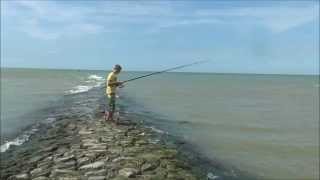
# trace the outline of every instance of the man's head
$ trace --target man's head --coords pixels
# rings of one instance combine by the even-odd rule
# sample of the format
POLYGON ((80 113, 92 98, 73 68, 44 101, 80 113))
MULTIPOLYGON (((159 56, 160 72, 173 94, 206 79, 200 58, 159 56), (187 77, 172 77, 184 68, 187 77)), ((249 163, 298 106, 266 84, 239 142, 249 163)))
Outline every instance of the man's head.
POLYGON ((114 72, 118 74, 119 73, 121 72, 122 67, 120 65, 116 64, 113 69, 114 72))

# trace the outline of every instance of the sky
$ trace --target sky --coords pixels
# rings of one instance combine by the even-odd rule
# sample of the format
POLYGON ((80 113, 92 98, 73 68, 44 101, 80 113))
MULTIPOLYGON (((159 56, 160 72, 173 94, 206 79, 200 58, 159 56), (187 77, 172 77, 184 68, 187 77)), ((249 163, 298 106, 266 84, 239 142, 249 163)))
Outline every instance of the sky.
POLYGON ((53 68, 72 69, 86 69, 109 70, 115 64, 121 64, 124 70, 133 71, 155 71, 200 60, 210 60, 209 63, 186 68, 182 71, 201 72, 230 73, 289 74, 319 74, 319 1, 256 1, 252 0, 244 1, 194 1, 190 0, 184 1, 61 1, 6 0, 1 2, 1 67, 53 68))

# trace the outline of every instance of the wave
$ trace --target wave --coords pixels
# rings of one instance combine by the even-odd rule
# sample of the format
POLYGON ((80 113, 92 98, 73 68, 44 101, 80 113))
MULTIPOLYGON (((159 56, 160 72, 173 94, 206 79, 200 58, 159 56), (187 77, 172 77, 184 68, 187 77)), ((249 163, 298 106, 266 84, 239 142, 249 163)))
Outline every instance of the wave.
POLYGON ((164 131, 154 127, 155 126, 149 126, 149 128, 153 131, 157 133, 164 134, 168 134, 168 133, 164 131))
POLYGON ((34 134, 34 133, 38 131, 38 129, 36 128, 32 128, 32 129, 27 131, 13 140, 12 141, 8 141, 1 145, 0 148, 0 152, 2 153, 6 151, 13 145, 17 146, 21 145, 25 142, 29 140, 30 136, 34 134))
POLYGON ((74 87, 70 90, 66 91, 66 94, 74 94, 86 92, 95 87, 97 87, 101 86, 104 82, 104 78, 100 76, 93 74, 91 75, 89 75, 85 81, 80 85, 78 85, 74 87))
POLYGON ((7 151, 12 145, 17 146, 19 146, 23 144, 24 143, 29 140, 30 136, 36 133, 37 132, 40 125, 41 124, 52 124, 55 120, 56 122, 56 118, 50 117, 49 117, 42 122, 35 124, 31 129, 24 132, 19 136, 14 139, 15 140, 5 142, 5 143, 0 146, 0 151, 1 153, 7 151))
POLYGON ((99 76, 92 74, 94 75, 91 75, 87 78, 91 80, 96 80, 100 81, 103 80, 103 77, 99 76))
POLYGON ((68 92, 68 94, 74 94, 88 91, 94 87, 92 86, 85 86, 79 85, 70 90, 66 92, 68 92))

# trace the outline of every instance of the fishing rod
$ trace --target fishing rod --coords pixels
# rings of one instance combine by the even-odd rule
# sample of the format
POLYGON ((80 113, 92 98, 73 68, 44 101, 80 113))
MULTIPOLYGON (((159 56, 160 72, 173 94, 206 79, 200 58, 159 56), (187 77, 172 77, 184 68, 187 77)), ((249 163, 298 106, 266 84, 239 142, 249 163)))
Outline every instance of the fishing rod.
POLYGON ((125 83, 139 79, 150 76, 157 74, 159 74, 170 71, 183 68, 190 66, 196 65, 197 64, 201 64, 209 61, 210 60, 206 60, 202 61, 199 61, 188 64, 182 65, 167 69, 161 71, 155 72, 141 76, 136 77, 131 79, 126 80, 122 82, 124 84, 125 83))

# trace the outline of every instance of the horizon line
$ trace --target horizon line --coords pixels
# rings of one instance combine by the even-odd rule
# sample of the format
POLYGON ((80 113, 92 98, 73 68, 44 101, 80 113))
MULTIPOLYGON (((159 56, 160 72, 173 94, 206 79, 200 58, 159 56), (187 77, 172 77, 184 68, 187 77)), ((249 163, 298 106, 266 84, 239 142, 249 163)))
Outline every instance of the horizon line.
MULTIPOLYGON (((317 73, 309 73, 311 74, 303 73, 305 74, 299 73, 263 73, 245 72, 218 72, 200 71, 170 71, 167 73, 190 73, 209 74, 238 74, 257 75, 293 75, 291 76, 297 75, 316 76, 320 76, 320 71, 317 75, 317 73)), ((111 69, 107 70, 108 69, 90 69, 72 68, 54 68, 42 67, 44 68, 38 67, 12 67, 6 66, 8 67, 3 67, 1 66, 0 68, 1 70, 6 68, 9 69, 27 69, 46 70, 64 70, 83 71, 111 71, 111 69)), ((123 72, 155 72, 160 71, 162 70, 127 70, 123 72)))

